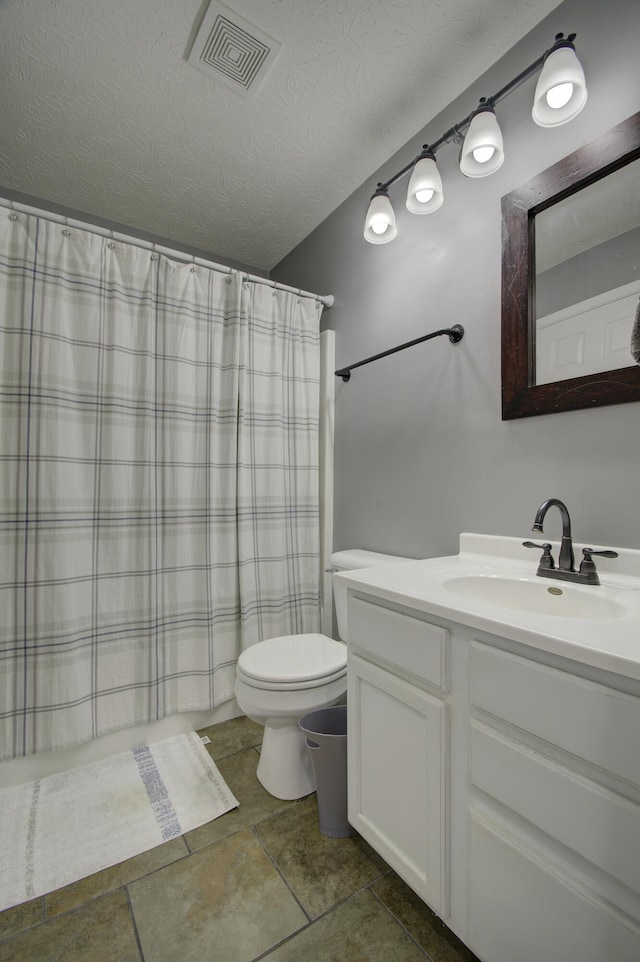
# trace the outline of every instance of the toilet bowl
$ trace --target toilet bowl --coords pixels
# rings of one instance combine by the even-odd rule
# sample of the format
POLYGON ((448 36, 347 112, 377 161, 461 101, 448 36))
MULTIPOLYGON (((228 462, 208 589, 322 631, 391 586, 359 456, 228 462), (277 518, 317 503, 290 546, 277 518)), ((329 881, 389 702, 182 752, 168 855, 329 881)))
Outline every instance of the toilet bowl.
POLYGON ((263 787, 275 797, 286 799, 299 798, 315 790, 314 772, 298 724, 299 719, 308 712, 338 704, 346 694, 346 645, 321 634, 302 634, 272 638, 252 646, 241 655, 237 665, 235 694, 239 705, 248 717, 265 727, 257 775, 263 787))
MULTIPOLYGON (((319 633, 304 633, 266 639, 246 649, 239 657, 236 670, 235 694, 239 707, 251 719, 265 727, 257 774, 259 781, 269 793, 280 799, 296 799, 315 791, 315 775, 298 722, 304 714, 344 702, 346 694, 347 645, 319 633)), ((360 550, 335 552, 331 557, 332 571, 348 570, 410 560, 405 558, 360 550)), ((339 636, 346 641, 346 589, 336 589, 334 594, 339 636)))

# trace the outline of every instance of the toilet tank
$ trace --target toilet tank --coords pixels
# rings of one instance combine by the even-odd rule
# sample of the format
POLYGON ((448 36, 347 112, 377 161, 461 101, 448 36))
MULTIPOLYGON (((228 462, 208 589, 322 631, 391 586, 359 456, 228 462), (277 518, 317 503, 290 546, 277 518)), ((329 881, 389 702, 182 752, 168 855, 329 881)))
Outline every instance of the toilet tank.
MULTIPOLYGON (((395 563, 407 562, 415 559, 375 552, 362 549, 351 549, 333 553, 330 558, 330 563, 332 571, 336 572, 369 568, 395 563)), ((347 631, 346 627, 347 615, 347 590, 346 586, 338 584, 333 580, 333 589, 338 631, 338 637, 347 642, 347 631)))

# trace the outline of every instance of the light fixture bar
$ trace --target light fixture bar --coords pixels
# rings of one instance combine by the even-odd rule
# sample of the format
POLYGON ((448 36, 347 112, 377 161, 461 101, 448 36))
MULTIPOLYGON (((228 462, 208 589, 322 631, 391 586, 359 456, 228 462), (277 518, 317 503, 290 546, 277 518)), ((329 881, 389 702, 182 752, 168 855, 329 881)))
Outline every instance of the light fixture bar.
MULTIPOLYGON (((495 94, 482 100, 489 107, 494 107, 508 96, 540 70, 548 56, 562 46, 573 43, 576 33, 570 34, 566 37, 560 33, 556 35, 554 44, 535 61, 495 94)), ((428 149, 434 154, 444 145, 450 143, 461 143, 466 133, 476 112, 476 107, 468 116, 445 132, 439 139, 428 145, 424 145, 424 149, 428 149)), ((414 159, 385 182, 378 185, 379 189, 386 190, 393 186, 413 170, 416 160, 414 159)))

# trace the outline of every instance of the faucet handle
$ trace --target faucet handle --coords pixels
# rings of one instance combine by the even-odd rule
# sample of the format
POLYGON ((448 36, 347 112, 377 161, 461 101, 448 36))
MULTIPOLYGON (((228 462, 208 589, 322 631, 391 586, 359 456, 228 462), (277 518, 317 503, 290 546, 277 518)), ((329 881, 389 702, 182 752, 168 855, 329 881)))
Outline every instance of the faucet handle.
POLYGON ((549 543, 538 544, 530 541, 525 541, 521 543, 528 548, 538 548, 544 551, 539 563, 539 567, 545 569, 554 569, 555 567, 554 561, 551 552, 552 545, 549 543))
POLYGON ((612 550, 606 550, 596 551, 591 548, 583 548, 583 554, 585 562, 590 563, 593 555, 600 556, 608 558, 616 558, 619 556, 617 552, 612 550))
POLYGON ((599 577, 597 572, 595 563, 592 559, 593 555, 609 558, 618 558, 618 553, 612 550, 608 550, 596 551, 591 548, 583 548, 583 559, 580 565, 579 574, 582 578, 587 579, 588 583, 596 585, 600 584, 599 577))

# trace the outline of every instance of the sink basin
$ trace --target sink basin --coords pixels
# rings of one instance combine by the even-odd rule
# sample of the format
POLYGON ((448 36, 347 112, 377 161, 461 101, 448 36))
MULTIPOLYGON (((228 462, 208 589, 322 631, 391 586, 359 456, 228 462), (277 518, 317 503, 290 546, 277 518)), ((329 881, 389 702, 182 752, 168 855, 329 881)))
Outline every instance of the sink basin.
POLYGON ((603 594, 602 587, 578 588, 564 582, 540 579, 535 580, 510 578, 491 575, 466 575, 444 579, 441 587, 462 599, 482 602, 516 611, 550 616, 596 620, 617 619, 625 616, 630 612, 623 604, 603 594))

